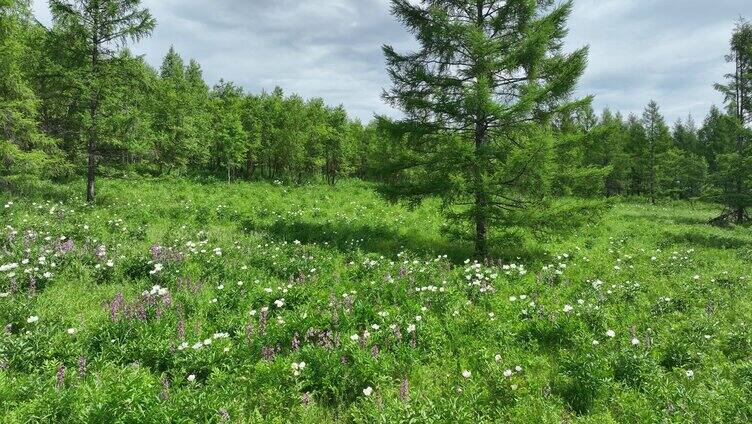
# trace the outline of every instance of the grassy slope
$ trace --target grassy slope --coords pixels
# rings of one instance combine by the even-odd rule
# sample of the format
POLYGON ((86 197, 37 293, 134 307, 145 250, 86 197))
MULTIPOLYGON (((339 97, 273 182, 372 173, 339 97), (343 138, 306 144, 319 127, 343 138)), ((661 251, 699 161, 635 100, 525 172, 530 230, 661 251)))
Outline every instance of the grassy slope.
MULTIPOLYGON (((284 188, 268 184, 206 185, 180 181, 158 182, 103 181, 99 205, 91 209, 81 204, 82 185, 47 187, 43 192, 49 199, 0 197, 2 225, 0 264, 21 263, 15 274, 20 293, 0 299, 0 324, 13 324, 0 340, 0 419, 4 422, 49 421, 103 422, 116 417, 125 422, 221 421, 225 410, 233 421, 347 421, 488 422, 751 422, 752 377, 749 282, 752 271, 752 236, 746 228, 720 229, 703 225, 717 211, 708 206, 684 204, 618 204, 602 219, 544 246, 551 254, 546 261, 525 264, 526 269, 462 264, 468 248, 440 237, 441 221, 434 203, 412 211, 383 203, 365 183, 347 182, 334 189, 321 187, 284 188), (156 284, 169 288, 170 305, 144 305, 147 320, 137 318, 141 293, 156 284), (111 320, 108 305, 121 292, 132 310, 111 320), (24 273, 25 238, 38 292, 28 297, 29 274, 24 273), (154 274, 150 247, 160 245, 163 270, 154 274), (55 255, 62 235, 75 241, 72 252, 55 255), (230 335, 197 350, 191 346, 224 331, 230 335), (291 363, 306 362, 299 376, 292 375, 291 363), (189 347, 179 351, 181 324, 189 347), (271 308, 266 326, 261 322, 262 307, 271 308), (407 400, 400 399, 400 384, 407 380, 407 400), (106 256, 95 258, 95 247, 105 244, 106 256), (87 361, 85 377, 79 370, 80 357, 87 361), (310 392, 310 406, 300 405, 305 392, 310 392), (369 398, 361 391, 370 385, 375 391, 369 398), (55 378, 64 363, 64 381, 55 378)), ((0 276, 0 294, 11 290, 7 271, 0 276)))

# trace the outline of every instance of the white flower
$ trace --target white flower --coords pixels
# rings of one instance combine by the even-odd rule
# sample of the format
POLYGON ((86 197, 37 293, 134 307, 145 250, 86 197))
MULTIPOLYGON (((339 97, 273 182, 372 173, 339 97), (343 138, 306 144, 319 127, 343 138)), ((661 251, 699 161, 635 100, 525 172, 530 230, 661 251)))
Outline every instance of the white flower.
POLYGON ((504 377, 511 377, 513 375, 513 371, 510 369, 508 369, 503 372, 504 377))
POLYGON ((614 338, 616 334, 615 333, 613 330, 608 330, 606 333, 607 336, 611 338, 614 338))
POLYGON ((564 312, 567 313, 571 312, 574 308, 570 305, 565 305, 563 309, 564 312))
POLYGON ((38 322, 39 318, 38 316, 31 316, 27 319, 27 323, 32 324, 38 322))
POLYGON ((694 377, 694 371, 692 370, 687 370, 686 372, 686 376, 691 379, 694 377))
POLYGON ((204 345, 207 346, 211 344, 212 342, 212 340, 210 339, 205 339, 203 342, 204 345))
POLYGON ((277 299, 279 300, 275 300, 274 304, 275 304, 277 308, 280 308, 284 306, 284 302, 283 299, 277 299))
POLYGON ((469 370, 465 370, 462 372, 462 376, 466 379, 469 379, 471 376, 471 372, 469 370))
POLYGON ((353 341, 357 341, 361 338, 360 337, 358 334, 354 334, 350 336, 350 339, 353 341))
POLYGON ((601 343, 597 340, 593 340, 592 343, 592 345, 596 346, 600 344, 601 343))
POLYGON ((76 334, 77 330, 74 328, 69 328, 67 331, 67 332, 69 335, 73 335, 76 334))
POLYGON ((499 354, 496 354, 494 358, 497 363, 501 362, 502 358, 503 357, 499 354))
POLYGON ((372 395, 373 391, 372 386, 371 388, 370 386, 364 389, 363 390, 363 394, 367 397, 372 395))
POLYGON ((415 320, 418 322, 422 320, 422 316, 419 315, 415 317, 415 320))
POLYGON ((640 340, 636 338, 634 338, 631 340, 631 344, 635 346, 639 345, 640 344, 640 340))
POLYGON ((414 332, 416 328, 415 324, 409 324, 407 328, 407 332, 410 333, 414 332))
POLYGON ((377 324, 374 324, 370 327, 374 330, 379 330, 380 328, 381 327, 377 324))
POLYGON ((192 374, 188 376, 187 379, 190 382, 194 382, 196 378, 197 377, 193 374, 192 374))

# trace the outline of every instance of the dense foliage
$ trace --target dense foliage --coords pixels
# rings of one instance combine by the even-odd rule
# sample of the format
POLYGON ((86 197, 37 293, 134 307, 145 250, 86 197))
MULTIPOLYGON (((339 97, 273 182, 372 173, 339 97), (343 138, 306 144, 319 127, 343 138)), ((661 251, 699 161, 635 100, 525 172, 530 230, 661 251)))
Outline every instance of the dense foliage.
MULTIPOLYGON (((265 178, 299 184, 323 179, 333 184, 342 177, 389 178, 388 192, 417 199, 422 194, 445 194, 447 199, 464 202, 462 193, 483 192, 509 210, 528 201, 559 195, 600 196, 638 196, 683 199, 703 198, 727 204, 730 210, 737 211, 750 200, 749 123, 750 25, 741 21, 734 35, 729 59, 738 69, 720 89, 726 95, 728 109, 713 109, 698 128, 691 116, 669 128, 653 101, 641 117, 607 111, 598 116, 586 103, 563 102, 570 108, 535 107, 535 119, 551 114, 548 125, 525 125, 525 113, 548 96, 564 99, 582 65, 584 50, 568 56, 556 54, 568 5, 551 10, 543 1, 532 9, 515 8, 508 14, 489 15, 485 31, 473 31, 471 23, 447 15, 451 8, 435 1, 424 12, 407 2, 395 2, 395 12, 426 41, 443 39, 446 43, 425 45, 427 57, 403 56, 386 49, 397 84, 389 97, 413 118, 431 117, 426 127, 395 131, 394 125, 364 124, 348 118, 343 107, 329 107, 319 99, 306 100, 296 95, 285 95, 281 89, 255 94, 223 80, 211 89, 204 80, 199 62, 186 62, 171 48, 159 69, 152 69, 142 58, 106 40, 144 37, 153 23, 137 1, 55 1, 52 5, 57 17, 52 28, 43 28, 30 13, 28 0, 0 0, 0 22, 0 155, 2 184, 12 187, 19 177, 61 178, 83 173, 91 157, 99 174, 207 175, 229 180, 265 178), (464 46, 478 50, 487 60, 507 51, 498 46, 523 42, 506 63, 484 62, 490 73, 505 74, 510 88, 525 96, 518 108, 507 107, 514 103, 487 103, 493 89, 481 80, 467 86, 452 85, 470 74, 451 74, 456 70, 419 66, 420 61, 464 46), (428 137, 432 148, 423 153, 437 160, 432 174, 413 171, 427 184, 405 185, 409 178, 395 179, 392 158, 415 159, 415 140, 445 125, 454 135, 428 137), (107 5, 110 19, 127 15, 132 26, 106 28, 110 33, 96 50, 85 40, 82 13, 107 5), (463 113, 485 114, 489 144, 483 150, 466 149, 460 140, 476 128, 463 113), (409 89, 421 79, 441 88, 442 95, 430 98, 409 89), (534 68, 541 78, 538 84, 524 84, 512 76, 518 69, 534 68), (463 160, 484 165, 478 185, 463 160), (92 78, 91 52, 101 52, 97 78, 92 78), (511 36, 522 31, 540 34, 528 43, 511 36), (506 176, 516 183, 500 188, 493 183, 506 176), (502 38, 487 37, 495 27, 504 28, 502 38), (518 26, 504 26, 513 14, 518 26), (92 102, 96 96, 96 119, 92 119, 92 102), (525 178, 514 178, 523 167, 525 178), (556 72, 566 78, 551 81, 556 72), (434 114, 422 115, 418 112, 434 109, 434 114)), ((467 209, 452 212, 473 220, 479 208, 470 201, 467 209)), ((422 166, 432 165, 428 156, 422 166)), ((513 225, 508 215, 504 225, 513 225)))
POLYGON ((426 1, 416 4, 406 0, 392 0, 393 13, 415 36, 420 46, 418 51, 400 55, 391 45, 384 48, 389 73, 395 86, 383 96, 406 114, 405 119, 397 124, 396 136, 404 139, 404 150, 388 164, 393 174, 382 189, 391 197, 419 201, 426 197, 440 196, 447 206, 458 205, 466 206, 450 216, 472 224, 477 257, 488 255, 488 227, 504 227, 509 221, 509 213, 524 208, 547 193, 550 179, 546 164, 551 162, 550 141, 547 129, 549 119, 554 115, 573 109, 582 103, 568 101, 586 65, 586 48, 567 54, 563 50, 566 20, 572 9, 571 1, 552 8, 550 2, 531 2, 526 0, 464 1, 426 1))

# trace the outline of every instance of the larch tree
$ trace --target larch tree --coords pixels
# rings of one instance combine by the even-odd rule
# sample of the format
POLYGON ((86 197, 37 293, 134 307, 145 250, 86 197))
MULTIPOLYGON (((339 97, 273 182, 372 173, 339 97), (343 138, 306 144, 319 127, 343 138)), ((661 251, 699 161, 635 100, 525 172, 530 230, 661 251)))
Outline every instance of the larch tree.
POLYGON ((752 122, 752 24, 744 20, 740 20, 735 29, 731 41, 731 50, 725 59, 734 66, 734 71, 726 76, 727 83, 714 86, 725 96, 729 116, 733 119, 733 143, 728 153, 720 155, 716 158, 718 169, 713 178, 721 192, 716 199, 726 207, 726 211, 713 222, 721 222, 729 220, 739 223, 747 220, 749 216, 747 209, 752 206, 752 131, 749 126, 752 122))
POLYGON ((62 30, 69 39, 69 48, 78 49, 81 54, 75 55, 80 61, 79 84, 84 87, 83 91, 88 108, 88 121, 86 125, 87 177, 87 202, 93 202, 95 195, 95 175, 97 164, 97 151, 100 132, 101 108, 106 99, 108 83, 117 71, 120 56, 127 42, 135 42, 151 33, 156 24, 148 9, 142 8, 139 0, 49 0, 55 26, 62 30))
POLYGON ((590 100, 571 101, 572 93, 587 63, 587 47, 565 53, 563 43, 567 33, 566 22, 572 10, 572 1, 557 5, 551 0, 391 0, 392 12, 418 40, 419 48, 415 52, 400 54, 391 46, 383 47, 393 87, 384 93, 384 98, 404 113, 404 119, 392 126, 404 143, 397 156, 391 158, 388 171, 392 176, 382 190, 390 198, 407 200, 414 204, 429 196, 440 196, 450 217, 457 222, 469 224, 468 232, 474 233, 475 252, 478 257, 488 257, 488 232, 490 227, 504 225, 504 215, 528 207, 530 199, 547 186, 536 172, 543 169, 551 143, 545 131, 551 116, 569 108, 578 107, 590 100))
POLYGON ((657 171, 662 154, 670 148, 672 141, 669 129, 665 122, 664 118, 661 114, 657 102, 651 100, 643 113, 642 121, 645 131, 647 146, 647 173, 646 177, 648 193, 651 203, 655 204, 658 189, 657 184, 657 171))

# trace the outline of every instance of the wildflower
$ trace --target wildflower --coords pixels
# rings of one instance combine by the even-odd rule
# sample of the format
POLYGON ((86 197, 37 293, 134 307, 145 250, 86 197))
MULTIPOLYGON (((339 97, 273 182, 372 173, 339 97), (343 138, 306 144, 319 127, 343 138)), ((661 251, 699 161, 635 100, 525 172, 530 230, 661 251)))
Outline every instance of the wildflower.
POLYGON ((574 308, 570 305, 565 305, 563 309, 564 312, 567 313, 571 312, 574 308))
POLYGON ((56 387, 58 390, 64 387, 65 374, 66 368, 64 364, 59 364, 58 369, 57 367, 56 382, 56 387))
POLYGON ((38 316, 31 316, 27 319, 27 323, 32 324, 38 322, 39 318, 38 316))
POLYGON ((494 358, 497 363, 500 363, 502 359, 502 356, 500 354, 496 354, 494 358))
POLYGON ((635 346, 639 345, 640 344, 640 340, 636 338, 634 338, 631 340, 631 344, 635 346))
POLYGON ((409 384, 407 379, 402 379, 399 390, 399 398, 403 401, 404 401, 408 398, 409 394, 409 384))
POLYGON ((350 336, 350 339, 355 342, 357 342, 360 338, 361 337, 357 334, 354 334, 350 336))
POLYGON ((694 376, 694 371, 692 370, 687 370, 686 373, 687 378, 692 379, 694 376))
POLYGON ((369 386, 370 387, 366 387, 368 388, 363 389, 363 394, 368 397, 372 395, 373 391, 373 388, 369 386))
POLYGON ((606 333, 607 336, 611 338, 614 338, 616 334, 615 333, 613 330, 608 330, 606 333))
POLYGON ((187 377, 187 380, 192 383, 195 382, 196 378, 197 377, 193 374, 192 374, 187 377))
POLYGON ((511 377, 513 375, 513 371, 510 369, 506 369, 503 374, 505 378, 506 377, 511 377))
POLYGON ((469 379, 471 376, 471 371, 467 370, 465 370, 462 372, 462 376, 466 379, 469 379))
POLYGON ((75 328, 69 328, 67 331, 68 334, 71 335, 75 335, 77 331, 75 328))
POLYGON ((83 379, 86 377, 87 371, 87 360, 85 357, 81 356, 78 360, 78 371, 79 377, 83 379))
POLYGON ((596 346, 600 344, 601 343, 597 340, 593 340, 592 343, 592 345, 596 346))

